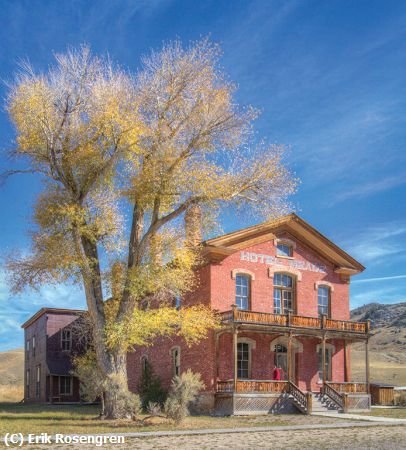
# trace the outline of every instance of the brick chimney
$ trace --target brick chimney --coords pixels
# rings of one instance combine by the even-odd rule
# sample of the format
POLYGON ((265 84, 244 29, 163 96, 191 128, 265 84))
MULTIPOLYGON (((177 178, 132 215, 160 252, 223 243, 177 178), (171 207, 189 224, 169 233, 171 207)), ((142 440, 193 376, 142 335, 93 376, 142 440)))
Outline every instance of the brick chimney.
POLYGON ((196 246, 200 244, 202 240, 202 214, 200 206, 193 204, 187 210, 184 217, 185 228, 186 240, 186 245, 196 246))

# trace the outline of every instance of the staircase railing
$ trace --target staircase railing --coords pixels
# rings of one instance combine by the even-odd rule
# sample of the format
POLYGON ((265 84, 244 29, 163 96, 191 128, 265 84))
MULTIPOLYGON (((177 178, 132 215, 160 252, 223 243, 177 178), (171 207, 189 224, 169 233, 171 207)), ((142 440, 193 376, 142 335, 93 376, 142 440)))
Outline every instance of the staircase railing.
POLYGON ((344 396, 326 382, 327 383, 323 383, 322 394, 326 396, 331 400, 339 407, 344 410, 345 403, 344 396))
POLYGON ((296 402, 296 403, 303 413, 307 414, 311 414, 312 410, 312 397, 311 393, 305 393, 298 388, 293 382, 289 382, 289 394, 293 397, 296 402))

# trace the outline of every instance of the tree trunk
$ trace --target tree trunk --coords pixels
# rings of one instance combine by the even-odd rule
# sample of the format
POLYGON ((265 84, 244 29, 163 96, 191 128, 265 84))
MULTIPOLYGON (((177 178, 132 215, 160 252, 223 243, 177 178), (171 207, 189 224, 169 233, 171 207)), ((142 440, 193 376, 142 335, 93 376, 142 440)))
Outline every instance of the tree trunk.
POLYGON ((114 419, 125 418, 128 414, 123 404, 128 391, 127 366, 127 356, 126 352, 112 352, 107 349, 104 343, 99 341, 95 345, 97 361, 99 366, 106 378, 106 385, 103 404, 104 412, 104 417, 107 419, 114 419))

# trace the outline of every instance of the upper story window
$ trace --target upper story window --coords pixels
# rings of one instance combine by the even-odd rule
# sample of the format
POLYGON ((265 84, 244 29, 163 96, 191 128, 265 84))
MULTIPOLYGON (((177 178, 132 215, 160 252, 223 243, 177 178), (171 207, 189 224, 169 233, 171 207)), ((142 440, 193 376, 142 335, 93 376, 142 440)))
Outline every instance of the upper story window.
POLYGON ((29 338, 26 342, 26 353, 27 357, 29 356, 30 346, 30 341, 29 338))
POLYGON ((274 314, 286 314, 294 311, 294 282, 293 277, 287 274, 281 273, 274 273, 274 314))
POLYGON ((72 343, 72 339, 71 330, 63 329, 61 333, 61 347, 63 351, 70 351, 71 349, 72 343))
POLYGON ((34 357, 35 355, 36 343, 36 339, 34 335, 33 337, 32 340, 32 351, 34 357))
POLYGON ((319 286, 318 289, 318 313, 319 315, 323 315, 330 316, 330 288, 327 286, 319 286))
POLYGON ((276 252, 277 256, 288 257, 292 257, 293 255, 293 249, 292 245, 286 243, 280 242, 282 243, 278 243, 277 246, 276 252))
POLYGON ((250 277, 246 275, 237 274, 235 280, 236 278, 236 299, 235 303, 239 309, 247 310, 249 309, 250 291, 250 277))

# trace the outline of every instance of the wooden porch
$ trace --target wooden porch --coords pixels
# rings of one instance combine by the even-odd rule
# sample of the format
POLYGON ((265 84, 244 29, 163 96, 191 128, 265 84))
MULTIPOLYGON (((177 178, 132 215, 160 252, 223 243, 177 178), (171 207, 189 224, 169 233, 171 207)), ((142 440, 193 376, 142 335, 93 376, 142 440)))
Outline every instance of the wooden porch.
MULTIPOLYGON (((276 398, 289 399, 297 409, 303 413, 308 414, 312 412, 313 392, 303 392, 294 382, 291 369, 292 342, 295 336, 308 336, 319 338, 322 358, 322 376, 320 390, 320 395, 335 405, 337 409, 345 412, 351 410, 364 410, 370 408, 369 382, 369 359, 368 342, 370 335, 370 322, 356 322, 330 319, 325 316, 317 317, 311 317, 289 314, 285 315, 241 310, 234 305, 231 310, 220 313, 223 327, 218 336, 222 333, 227 332, 232 334, 232 346, 233 378, 226 380, 218 380, 216 394, 223 404, 228 395, 232 400, 231 413, 236 414, 236 403, 241 402, 245 411, 249 411, 248 402, 255 406, 260 398, 263 405, 267 408, 274 405, 276 398), (239 332, 250 332, 278 334, 286 337, 288 343, 287 348, 287 377, 286 381, 276 380, 239 379, 237 373, 237 348, 238 336, 239 332), (344 340, 344 382, 328 381, 326 370, 326 341, 331 338, 344 340), (346 344, 355 341, 365 341, 365 382, 349 382, 346 344), (269 401, 264 401, 267 396, 269 401)), ((217 352, 218 354, 218 340, 216 339, 217 352)))

